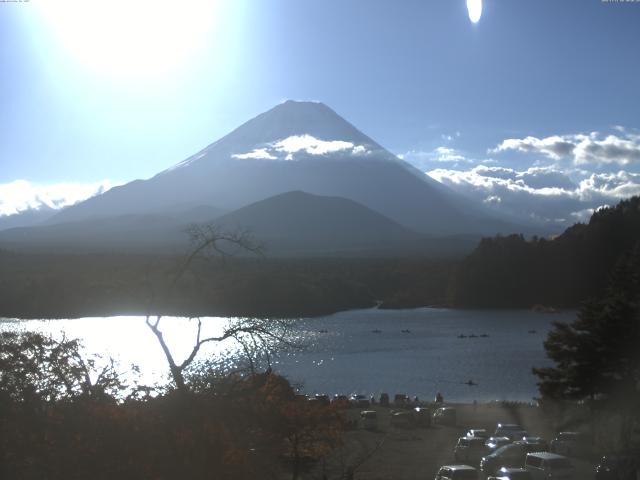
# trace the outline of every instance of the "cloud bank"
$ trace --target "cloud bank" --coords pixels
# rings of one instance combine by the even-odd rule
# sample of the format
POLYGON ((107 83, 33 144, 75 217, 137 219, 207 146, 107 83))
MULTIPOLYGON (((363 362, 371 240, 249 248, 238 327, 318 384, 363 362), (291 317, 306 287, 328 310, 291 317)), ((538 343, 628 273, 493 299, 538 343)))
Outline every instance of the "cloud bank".
POLYGON ((59 209, 69 206, 106 191, 117 185, 108 180, 91 183, 62 183, 47 185, 39 185, 23 180, 18 180, 0 185, 0 216, 14 215, 27 210, 54 209, 59 209))
POLYGON ((499 153, 509 151, 516 151, 542 155, 553 160, 569 159, 576 165, 603 165, 616 164, 621 166, 636 165, 640 164, 640 135, 629 132, 622 127, 617 127, 618 134, 610 134, 606 135, 599 132, 592 132, 588 134, 557 135, 541 138, 530 136, 519 139, 512 138, 504 140, 497 147, 490 149, 488 153, 499 153))
POLYGON ((431 149, 406 151, 398 156, 455 191, 514 219, 547 227, 558 232, 577 221, 587 221, 595 209, 605 205, 613 205, 626 198, 640 194, 640 131, 617 125, 607 132, 596 132, 540 137, 507 138, 484 152, 488 157, 475 157, 457 146, 461 135, 440 135, 431 149))
POLYGON ((586 221, 596 208, 605 205, 612 205, 625 198, 635 195, 640 195, 640 174, 622 171, 611 173, 566 172, 553 167, 534 167, 520 171, 509 168, 480 165, 466 171, 445 169, 435 169, 427 172, 428 175, 458 192, 494 208, 503 213, 540 224, 562 228, 578 221, 586 221), (573 180, 573 175, 585 177, 573 180))

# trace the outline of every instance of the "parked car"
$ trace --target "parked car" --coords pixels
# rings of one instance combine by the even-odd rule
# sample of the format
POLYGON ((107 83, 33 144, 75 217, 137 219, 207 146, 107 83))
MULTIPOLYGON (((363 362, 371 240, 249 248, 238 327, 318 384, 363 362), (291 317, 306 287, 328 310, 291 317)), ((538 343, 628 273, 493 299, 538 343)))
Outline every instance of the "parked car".
POLYGON ((430 426, 431 422, 431 413, 430 409, 423 407, 415 407, 413 410, 413 415, 415 424, 422 427, 426 427, 430 426))
POLYGON ((534 480, 573 480, 575 477, 575 469, 568 458, 551 452, 536 452, 534 453, 527 453, 525 461, 525 469, 530 472, 534 480))
POLYGON ((507 437, 513 441, 519 440, 528 435, 526 430, 523 429, 520 425, 516 424, 506 424, 498 423, 497 427, 494 433, 494 436, 502 436, 507 437))
POLYGON ((459 438, 454 449, 454 457, 456 461, 468 464, 478 465, 482 457, 484 457, 487 453, 487 447, 485 446, 485 442, 483 438, 477 438, 467 436, 459 438))
POLYGON ((371 430, 376 430, 378 425, 377 420, 377 412, 372 410, 364 410, 360 412, 361 421, 363 428, 371 430))
POLYGON ((531 473, 522 468, 515 468, 503 467, 498 471, 496 476, 489 476, 486 480, 533 480, 531 473))
POLYGON ((407 428, 413 425, 413 419, 412 412, 405 410, 401 410, 399 411, 391 411, 390 420, 393 427, 407 428))
POLYGON ((516 443, 521 443, 527 447, 527 451, 530 452, 549 451, 549 445, 547 441, 540 437, 526 436, 516 443))
POLYGON ((490 453, 505 445, 512 443, 512 441, 507 437, 490 437, 484 442, 489 452, 490 453))
POLYGON ((478 473, 477 469, 471 466, 467 465, 446 465, 441 467, 435 477, 435 480, 478 480, 478 473))
POLYGON ((587 435, 580 432, 561 432, 550 443, 550 451, 565 456, 580 457, 588 456, 590 453, 590 443, 587 435))
POLYGON ((435 424, 455 426, 457 422, 457 413, 455 408, 451 407, 440 407, 435 410, 433 414, 433 423, 435 424))
POLYGON ((471 429, 466 432, 465 436, 469 437, 470 438, 482 438, 486 440, 489 436, 487 430, 483 429, 471 429))
POLYGON ((389 397, 388 393, 381 393, 379 401, 380 405, 381 406, 385 407, 389 407, 390 403, 389 401, 389 397))
POLYGON ((351 406, 361 408, 366 408, 370 406, 370 402, 368 397, 364 395, 360 394, 354 394, 349 398, 349 402, 351 406))
POLYGON ((509 444, 498 449, 494 452, 482 458, 480 464, 481 471, 487 476, 494 475, 503 467, 523 467, 527 451, 523 445, 513 444, 509 444))
POLYGON ((410 406, 411 402, 409 396, 405 394, 395 394, 393 403, 395 408, 396 407, 401 407, 399 408, 410 406))
POLYGON ((315 398, 320 404, 324 406, 328 406, 330 403, 330 399, 328 395, 322 394, 317 394, 316 393, 315 398))
POLYGON ((627 454, 609 455, 603 456, 598 464, 595 468, 595 476, 596 480, 636 480, 636 469, 640 469, 640 456, 638 453, 634 454, 627 454))

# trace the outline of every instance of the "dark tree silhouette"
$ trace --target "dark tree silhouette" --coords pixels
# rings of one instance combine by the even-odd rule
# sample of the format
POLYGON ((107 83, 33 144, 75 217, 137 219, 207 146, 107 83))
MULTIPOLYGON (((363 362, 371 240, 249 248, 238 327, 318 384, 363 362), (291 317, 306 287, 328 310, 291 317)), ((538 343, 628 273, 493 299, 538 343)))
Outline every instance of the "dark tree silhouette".
POLYGON ((113 360, 105 360, 101 362, 98 356, 82 356, 80 341, 67 339, 57 340, 37 332, 7 332, 0 332, 0 393, 13 401, 24 402, 50 403, 63 398, 90 397, 94 399, 113 398, 127 388, 120 379, 113 360))
POLYGON ((547 354, 555 363, 555 367, 543 368, 534 368, 533 372, 540 379, 539 388, 543 399, 555 399, 586 400, 607 410, 621 413, 629 426, 640 419, 638 408, 640 404, 640 243, 633 251, 622 257, 613 272, 610 284, 601 298, 586 302, 580 310, 576 319, 572 324, 555 323, 545 343, 547 354))
POLYGON ((535 238, 528 240, 521 235, 500 236, 483 239, 474 252, 460 264, 450 288, 450 302, 457 306, 474 307, 486 307, 529 308, 535 305, 576 308, 586 299, 602 295, 607 285, 607 280, 618 260, 640 240, 640 196, 621 201, 618 205, 601 209, 595 212, 587 224, 576 224, 554 239, 535 238))

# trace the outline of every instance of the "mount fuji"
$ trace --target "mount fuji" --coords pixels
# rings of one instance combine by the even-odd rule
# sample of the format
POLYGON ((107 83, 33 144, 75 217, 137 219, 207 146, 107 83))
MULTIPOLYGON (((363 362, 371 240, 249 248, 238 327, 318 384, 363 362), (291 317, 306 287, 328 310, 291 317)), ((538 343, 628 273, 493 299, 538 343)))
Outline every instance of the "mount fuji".
MULTIPOLYGON (((82 228, 82 224, 92 225, 101 219, 147 215, 171 215, 171 226, 174 230, 181 211, 188 212, 205 207, 227 214, 247 206, 290 192, 302 192, 315 196, 314 204, 328 198, 340 198, 356 203, 387 221, 421 236, 488 235, 514 232, 520 228, 492 214, 419 171, 384 148, 322 103, 287 101, 254 118, 187 159, 147 180, 137 180, 110 190, 59 212, 47 221, 48 227, 64 224, 77 226, 71 230, 82 228)), ((10 234, 11 239, 39 237, 35 231, 10 234)), ((282 226, 282 235, 287 236, 286 225, 280 217, 276 223, 282 226)), ((315 208, 308 212, 312 215, 332 210, 315 208)), ((328 218, 314 218, 320 227, 328 218)), ((342 219, 340 228, 349 228, 349 223, 342 219)), ((294 195, 286 197, 292 201, 299 197, 294 195)), ((47 227, 32 227, 45 232, 47 227)), ((328 222, 326 228, 336 228, 328 222)), ((265 210, 275 212, 273 207, 265 210)), ((351 212, 363 211, 353 208, 351 212)))

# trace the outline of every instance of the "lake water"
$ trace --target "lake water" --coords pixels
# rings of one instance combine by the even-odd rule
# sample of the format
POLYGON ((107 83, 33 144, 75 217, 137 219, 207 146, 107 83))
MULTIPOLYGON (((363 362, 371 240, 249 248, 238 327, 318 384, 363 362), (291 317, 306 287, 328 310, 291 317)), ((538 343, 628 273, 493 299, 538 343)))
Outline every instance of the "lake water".
MULTIPOLYGON (((274 370, 301 384, 305 393, 352 394, 406 393, 430 400, 439 391, 450 401, 487 401, 497 399, 529 401, 537 395, 536 380, 531 371, 531 367, 549 365, 542 345, 553 321, 572 321, 576 312, 545 314, 526 311, 461 310, 422 308, 407 310, 384 310, 372 309, 341 312, 330 316, 298 320, 294 327, 299 337, 305 341, 306 349, 281 354, 275 359, 274 370), (469 380, 478 385, 466 385, 469 380)), ((1 319, 0 328, 34 330, 81 339, 87 351, 115 357, 123 367, 132 363, 139 366, 146 382, 159 381, 166 372, 166 361, 156 339, 145 324, 143 317, 112 317, 63 320, 27 320, 1 319)), ((175 318, 163 318, 161 325, 177 359, 187 354, 193 343, 196 325, 194 320, 175 318)), ((215 334, 221 332, 229 318, 204 318, 202 334, 215 334)), ((228 353, 236 348, 231 342, 202 350, 201 355, 228 353)))

